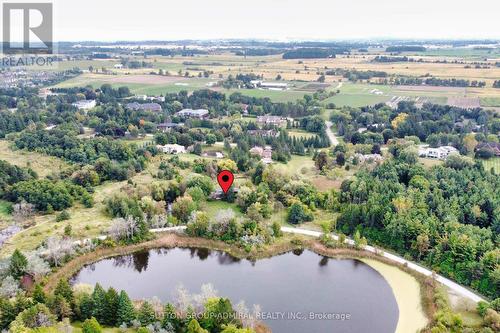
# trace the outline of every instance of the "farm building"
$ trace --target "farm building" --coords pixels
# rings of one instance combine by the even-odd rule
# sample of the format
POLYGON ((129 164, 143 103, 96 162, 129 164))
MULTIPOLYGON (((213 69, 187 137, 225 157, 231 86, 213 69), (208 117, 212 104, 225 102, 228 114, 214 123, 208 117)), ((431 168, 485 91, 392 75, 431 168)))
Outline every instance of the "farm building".
POLYGON ((207 117, 209 113, 209 111, 205 109, 195 109, 197 110, 189 109, 184 109, 176 113, 177 116, 185 118, 196 118, 201 119, 207 117))
POLYGON ((156 103, 146 103, 142 104, 135 102, 131 103, 126 104, 126 108, 133 110, 139 110, 150 111, 161 112, 162 110, 162 108, 160 104, 156 103))
POLYGON ((176 144, 167 144, 165 145, 157 145, 156 147, 161 151, 164 153, 171 154, 175 154, 186 153, 186 149, 184 146, 176 144))
POLYGON ((96 106, 96 101, 94 100, 81 100, 71 104, 76 107, 80 110, 87 110, 92 108, 96 106))
POLYGON ((459 154, 458 150, 455 148, 451 146, 443 146, 435 148, 431 148, 427 146, 423 145, 422 144, 419 148, 418 153, 420 157, 424 157, 429 158, 445 160, 449 155, 454 154, 459 154))
POLYGON ((249 83, 255 88, 267 89, 272 90, 284 90, 288 89, 288 85, 287 83, 277 82, 264 82, 260 80, 253 80, 249 83))

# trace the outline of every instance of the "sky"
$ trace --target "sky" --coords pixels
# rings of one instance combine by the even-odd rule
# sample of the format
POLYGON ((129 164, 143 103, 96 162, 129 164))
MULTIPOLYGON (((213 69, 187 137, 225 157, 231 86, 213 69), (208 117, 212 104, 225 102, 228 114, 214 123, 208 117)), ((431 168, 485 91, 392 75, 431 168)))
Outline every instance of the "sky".
POLYGON ((212 39, 245 38, 279 40, 301 39, 318 40, 392 38, 433 38, 465 39, 500 38, 500 0, 486 0, 475 2, 459 0, 341 0, 174 0, 54 0, 54 19, 55 41, 74 41, 93 40, 100 41, 145 40, 212 39))

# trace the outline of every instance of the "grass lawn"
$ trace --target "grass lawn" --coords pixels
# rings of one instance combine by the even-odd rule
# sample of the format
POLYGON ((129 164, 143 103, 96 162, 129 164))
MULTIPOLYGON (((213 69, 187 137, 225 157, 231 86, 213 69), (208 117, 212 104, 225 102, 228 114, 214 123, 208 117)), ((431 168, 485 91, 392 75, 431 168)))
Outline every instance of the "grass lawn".
POLYGON ((287 174, 291 176, 297 175, 304 178, 310 178, 316 175, 316 171, 315 167, 314 162, 310 156, 304 156, 292 155, 291 160, 286 164, 281 163, 277 163, 273 164, 273 167, 282 172, 287 174))
POLYGON ((495 157, 497 158, 491 158, 487 160, 482 160, 483 165, 485 169, 489 171, 489 170, 493 168, 496 174, 500 174, 500 157, 495 157))
POLYGON ((20 150, 11 150, 9 146, 9 142, 5 140, 0 140, 0 159, 20 167, 30 167, 37 173, 39 177, 45 177, 53 172, 63 170, 69 167, 67 163, 60 159, 55 157, 44 155, 39 153, 20 150))
POLYGON ((238 216, 243 216, 243 214, 240 209, 240 208, 236 206, 236 204, 220 200, 216 200, 212 201, 208 201, 202 204, 202 206, 200 210, 206 212, 209 216, 211 218, 215 217, 218 211, 221 210, 230 209, 234 211, 237 217, 238 216))
POLYGON ((424 158, 418 158, 419 162, 423 164, 426 168, 430 168, 434 166, 441 165, 445 162, 444 161, 436 159, 424 158))

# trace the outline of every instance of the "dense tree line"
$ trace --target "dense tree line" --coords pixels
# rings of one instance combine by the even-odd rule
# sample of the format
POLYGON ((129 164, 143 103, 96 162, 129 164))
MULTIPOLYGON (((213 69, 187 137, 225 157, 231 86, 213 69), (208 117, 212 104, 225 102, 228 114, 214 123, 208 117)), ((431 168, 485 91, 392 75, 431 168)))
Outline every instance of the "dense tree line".
POLYGON ((404 45, 400 46, 390 46, 386 48, 386 52, 425 52, 426 50, 426 48, 422 46, 415 46, 407 45, 404 45))
POLYGON ((407 157, 406 153, 400 153, 395 160, 386 162, 371 172, 360 172, 355 179, 346 181, 342 185, 340 198, 343 205, 337 224, 341 231, 352 234, 356 230, 361 230, 362 234, 375 243, 391 248, 412 259, 421 261, 438 272, 494 298, 500 295, 499 255, 498 246, 500 239, 500 193, 497 189, 500 185, 500 177, 484 170, 480 164, 475 165, 462 161, 459 157, 448 160, 446 164, 427 170, 407 157))
POLYGON ((254 325, 256 318, 245 308, 240 307, 236 311, 228 298, 218 297, 216 292, 211 285, 203 285, 200 295, 191 295, 181 288, 177 291, 179 297, 175 301, 178 305, 170 303, 163 304, 156 300, 143 300, 136 306, 124 290, 119 292, 112 288, 106 289, 97 284, 90 289, 77 289, 73 290, 67 280, 60 280, 53 292, 47 293, 37 284, 34 289, 32 297, 29 298, 21 294, 12 299, 0 298, 0 327, 4 330, 8 329, 12 332, 35 332, 41 329, 53 329, 57 331, 71 329, 68 320, 82 322, 82 333, 103 333, 102 326, 115 327, 122 329, 132 328, 140 332, 205 333, 250 333, 255 332, 250 328, 246 328, 254 325))
POLYGON ((332 75, 336 76, 340 75, 345 78, 355 83, 357 80, 368 80, 375 77, 380 78, 384 78, 388 76, 388 73, 383 71, 363 70, 337 68, 337 69, 326 70, 324 75, 332 75))
POLYGON ((419 141, 426 142, 433 146, 452 145, 464 153, 469 153, 473 151, 468 135, 473 131, 477 131, 478 126, 482 129, 475 137, 474 141, 482 142, 487 141, 490 133, 497 133, 500 128, 500 117, 495 113, 481 109, 466 109, 449 106, 430 104, 425 104, 420 108, 411 102, 399 102, 397 109, 391 109, 383 104, 379 104, 371 107, 355 108, 346 108, 332 113, 331 120, 336 123, 339 134, 344 136, 344 140, 354 143, 386 143, 393 138, 417 137, 419 141))
POLYGON ((283 55, 283 59, 300 59, 321 58, 334 58, 338 54, 342 54, 350 51, 346 48, 342 48, 299 48, 285 52, 283 55))

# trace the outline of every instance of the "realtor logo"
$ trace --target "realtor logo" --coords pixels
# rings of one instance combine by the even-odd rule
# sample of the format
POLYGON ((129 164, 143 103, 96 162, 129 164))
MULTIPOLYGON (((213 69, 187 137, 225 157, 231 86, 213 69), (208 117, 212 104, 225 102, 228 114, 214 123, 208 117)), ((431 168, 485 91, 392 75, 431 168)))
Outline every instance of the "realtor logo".
POLYGON ((52 3, 3 3, 2 9, 3 11, 2 19, 3 35, 3 48, 2 50, 4 54, 53 54, 53 7, 52 3))

